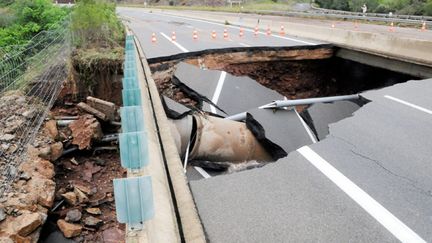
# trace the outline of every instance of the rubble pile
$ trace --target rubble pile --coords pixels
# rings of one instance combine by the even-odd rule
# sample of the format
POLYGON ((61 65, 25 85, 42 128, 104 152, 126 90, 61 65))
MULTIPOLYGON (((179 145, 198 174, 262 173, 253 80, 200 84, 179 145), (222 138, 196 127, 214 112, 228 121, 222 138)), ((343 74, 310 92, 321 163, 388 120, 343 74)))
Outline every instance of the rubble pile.
MULTIPOLYGON (((124 238, 124 232, 116 221, 111 181, 125 173, 121 167, 116 144, 111 144, 114 139, 105 139, 103 132, 110 132, 118 130, 117 122, 119 118, 117 107, 112 103, 89 97, 90 102, 84 103, 99 113, 105 114, 106 119, 101 119, 94 112, 82 109, 77 105, 71 105, 67 108, 54 108, 38 133, 33 143, 22 150, 26 153, 22 163, 11 173, 16 173, 16 178, 9 190, 0 201, 0 242, 44 242, 52 232, 59 234, 63 238, 71 238, 79 242, 104 242, 92 239, 96 237, 111 240, 111 242, 121 242, 124 238), (110 150, 98 156, 97 152, 102 150, 110 150), (50 224, 56 225, 53 230, 50 224)), ((0 167, 6 165, 7 154, 12 154, 21 148, 18 145, 21 138, 29 135, 23 132, 21 128, 31 122, 38 113, 37 107, 26 107, 27 101, 25 97, 19 94, 12 94, 0 98, 0 158, 0 167)))
POLYGON ((46 221, 49 208, 53 205, 55 193, 54 172, 54 166, 49 160, 53 161, 62 153, 62 142, 56 143, 55 139, 43 130, 35 131, 43 108, 42 104, 19 93, 11 93, 3 96, 0 100, 0 166, 3 176, 7 170, 10 174, 1 178, 0 183, 6 190, 0 200, 0 242, 34 242, 38 240, 42 225, 46 221), (34 132, 36 138, 32 144, 27 144, 34 132))

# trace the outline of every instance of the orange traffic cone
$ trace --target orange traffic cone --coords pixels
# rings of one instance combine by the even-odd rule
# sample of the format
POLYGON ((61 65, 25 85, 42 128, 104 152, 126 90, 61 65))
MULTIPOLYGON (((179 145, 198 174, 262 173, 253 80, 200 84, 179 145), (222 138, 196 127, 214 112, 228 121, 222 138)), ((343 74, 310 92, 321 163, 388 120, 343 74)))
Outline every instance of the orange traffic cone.
POLYGON ((239 35, 240 38, 242 38, 244 34, 243 28, 240 28, 239 35))
POLYGON ((224 29, 224 31, 223 35, 224 39, 228 39, 228 34, 227 29, 224 29))
POLYGON ((174 43, 176 40, 176 34, 174 30, 172 33, 171 39, 174 43))
POLYGON ((156 43, 157 42, 156 35, 155 33, 152 33, 152 35, 151 39, 152 43, 156 43))
POLYGON ((211 38, 214 39, 216 39, 216 32, 213 30, 211 34, 211 38))
POLYGON ((280 30, 280 35, 283 36, 285 35, 284 25, 281 25, 280 30))
POLYGON ((271 35, 271 31, 270 26, 268 26, 267 31, 267 36, 270 36, 271 35))
POLYGON ((198 39, 198 35, 196 30, 194 30, 193 33, 193 39, 196 40, 198 39))
POLYGON ((390 32, 394 32, 394 24, 395 23, 391 22, 389 30, 390 32))
POLYGON ((422 25, 421 30, 422 32, 426 31, 426 22, 423 22, 422 25))
POLYGON ((256 26, 254 30, 254 36, 257 37, 258 35, 258 26, 256 26))

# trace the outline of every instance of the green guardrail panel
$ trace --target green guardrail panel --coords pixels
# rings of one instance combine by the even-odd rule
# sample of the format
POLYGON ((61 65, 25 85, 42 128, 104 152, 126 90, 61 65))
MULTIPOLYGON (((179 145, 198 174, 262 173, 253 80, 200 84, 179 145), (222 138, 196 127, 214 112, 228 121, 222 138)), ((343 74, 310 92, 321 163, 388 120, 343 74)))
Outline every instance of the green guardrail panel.
POLYGON ((123 89, 139 89, 139 86, 138 81, 136 77, 128 77, 130 78, 124 77, 122 80, 123 89))
POLYGON ((122 92, 123 102, 123 106, 138 106, 142 105, 141 96, 141 90, 139 89, 123 89, 122 92))
POLYGON ((132 132, 130 133, 123 133, 119 134, 120 155, 122 167, 129 169, 139 169, 144 167, 148 165, 149 161, 148 149, 147 138, 146 132, 132 132))
POLYGON ((113 180, 117 220, 121 223, 125 223, 133 225, 141 224, 153 218, 155 213, 154 210, 154 206, 151 176, 142 176, 140 177, 136 177, 116 179, 113 180))
POLYGON ((122 132, 124 133, 133 132, 144 131, 144 116, 143 111, 141 106, 128 106, 126 107, 121 107, 120 110, 121 116, 122 132))
POLYGON ((136 62, 129 61, 125 61, 123 65, 124 69, 124 70, 129 69, 136 69, 137 67, 137 66, 136 62))
POLYGON ((135 68, 131 68, 125 69, 123 70, 124 74, 124 78, 136 78, 137 76, 137 69, 135 65, 135 68))

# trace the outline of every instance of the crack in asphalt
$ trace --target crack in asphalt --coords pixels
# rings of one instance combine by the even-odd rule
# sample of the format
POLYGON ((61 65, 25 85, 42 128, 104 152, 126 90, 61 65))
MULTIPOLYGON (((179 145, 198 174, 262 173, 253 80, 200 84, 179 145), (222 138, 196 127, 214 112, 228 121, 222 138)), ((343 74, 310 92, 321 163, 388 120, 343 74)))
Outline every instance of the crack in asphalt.
POLYGON ((390 170, 383 165, 377 160, 369 157, 365 155, 360 153, 353 150, 350 150, 351 153, 355 155, 370 161, 374 163, 388 173, 407 182, 407 183, 418 191, 422 194, 426 195, 424 196, 432 197, 432 193, 416 185, 417 183, 418 182, 409 178, 398 174, 390 170))
POLYGON ((413 180, 409 178, 398 174, 394 172, 387 168, 379 162, 379 161, 368 156, 356 151, 357 147, 356 145, 348 141, 343 138, 330 134, 329 133, 329 137, 339 140, 353 147, 354 148, 349 151, 356 156, 357 156, 372 162, 378 166, 389 174, 393 176, 401 179, 405 181, 411 186, 421 193, 422 194, 429 197, 432 197, 432 192, 428 190, 426 190, 418 186, 417 185, 417 181, 413 180))

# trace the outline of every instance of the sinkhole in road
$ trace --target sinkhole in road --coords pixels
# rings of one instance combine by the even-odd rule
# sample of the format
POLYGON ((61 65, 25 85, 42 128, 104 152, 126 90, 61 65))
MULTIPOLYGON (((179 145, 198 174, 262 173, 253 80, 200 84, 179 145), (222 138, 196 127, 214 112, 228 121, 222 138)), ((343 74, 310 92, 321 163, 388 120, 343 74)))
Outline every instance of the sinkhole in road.
MULTIPOLYGON (((331 45, 316 45, 318 46, 236 48, 209 50, 192 53, 184 53, 167 57, 149 59, 150 68, 159 91, 164 100, 167 116, 173 120, 183 119, 187 114, 192 115, 194 123, 190 137, 186 143, 190 145, 187 151, 185 144, 179 147, 182 156, 190 152, 192 156, 191 163, 207 169, 211 173, 217 174, 263 166, 262 161, 274 161, 302 146, 324 139, 329 134, 328 125, 350 116, 367 101, 362 99, 321 104, 296 106, 295 110, 267 112, 256 108, 278 99, 299 99, 358 94, 364 91, 385 87, 419 78, 403 70, 398 72, 387 69, 388 63, 380 63, 375 60, 372 65, 367 65, 369 56, 365 56, 362 63, 346 58, 346 54, 342 57, 337 53, 342 49, 331 45), (250 130, 257 141, 244 144, 254 147, 243 157, 238 157, 239 150, 227 151, 226 145, 215 145, 214 127, 217 127, 225 133, 220 140, 236 140, 232 135, 236 129, 241 130, 243 126, 250 130), (243 112, 247 111, 248 117, 242 124, 221 125, 222 119, 243 112), (205 134, 206 123, 211 130, 211 139, 195 138, 205 134), (255 151, 265 149, 268 155, 262 155, 255 151), (269 155, 272 158, 268 160, 262 159, 269 155), (196 156, 200 152, 206 156, 196 156), (202 114, 210 118, 203 119, 202 114), (222 150, 223 156, 219 156, 222 150)), ((236 134, 241 137, 248 135, 236 134)))

